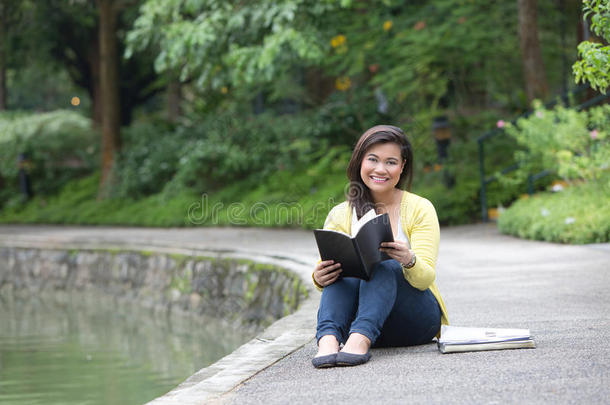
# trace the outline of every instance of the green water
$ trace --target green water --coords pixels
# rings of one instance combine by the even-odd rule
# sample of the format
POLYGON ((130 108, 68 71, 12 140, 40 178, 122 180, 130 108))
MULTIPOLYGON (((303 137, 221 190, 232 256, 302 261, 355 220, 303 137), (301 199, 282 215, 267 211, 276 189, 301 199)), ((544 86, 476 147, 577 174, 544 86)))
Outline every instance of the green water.
POLYGON ((166 393, 196 371, 214 362, 251 338, 252 332, 247 332, 212 319, 202 320, 158 313, 140 306, 117 301, 101 295, 83 294, 55 294, 51 297, 27 296, 21 292, 19 297, 9 294, 0 295, 0 404, 142 404, 166 393))

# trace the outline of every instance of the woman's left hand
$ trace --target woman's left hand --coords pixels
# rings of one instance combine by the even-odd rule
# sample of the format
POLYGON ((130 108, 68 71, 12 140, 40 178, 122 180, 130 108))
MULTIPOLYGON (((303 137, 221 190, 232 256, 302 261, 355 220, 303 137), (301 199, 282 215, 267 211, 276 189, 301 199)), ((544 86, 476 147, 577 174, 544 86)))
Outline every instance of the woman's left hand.
POLYGON ((380 251, 387 253, 391 258, 396 260, 400 263, 404 265, 408 264, 411 260, 414 253, 408 246, 406 242, 400 241, 395 241, 393 242, 382 242, 380 246, 380 251))

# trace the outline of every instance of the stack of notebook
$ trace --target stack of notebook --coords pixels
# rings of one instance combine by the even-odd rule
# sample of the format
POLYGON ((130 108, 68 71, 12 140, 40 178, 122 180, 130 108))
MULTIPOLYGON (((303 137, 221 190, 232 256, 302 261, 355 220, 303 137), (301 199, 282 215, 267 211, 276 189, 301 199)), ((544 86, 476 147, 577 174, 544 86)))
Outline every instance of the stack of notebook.
POLYGON ((530 334, 529 329, 511 329, 489 328, 480 328, 460 327, 444 325, 441 328, 441 336, 438 342, 438 346, 441 353, 467 352, 472 351, 495 350, 525 348, 535 348, 535 343, 530 334))

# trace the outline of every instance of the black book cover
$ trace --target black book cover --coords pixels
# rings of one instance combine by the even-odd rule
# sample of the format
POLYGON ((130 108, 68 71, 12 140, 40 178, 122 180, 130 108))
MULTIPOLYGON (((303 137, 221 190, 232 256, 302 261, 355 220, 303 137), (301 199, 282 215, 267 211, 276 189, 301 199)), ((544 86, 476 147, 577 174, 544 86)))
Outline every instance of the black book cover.
POLYGON ((337 231, 320 229, 314 230, 314 234, 322 260, 332 260, 341 264, 342 272, 340 277, 354 277, 369 281, 374 266, 384 260, 391 259, 388 255, 379 251, 381 242, 390 242, 394 240, 389 220, 389 215, 386 213, 375 217, 364 224, 357 233, 355 237, 337 231))

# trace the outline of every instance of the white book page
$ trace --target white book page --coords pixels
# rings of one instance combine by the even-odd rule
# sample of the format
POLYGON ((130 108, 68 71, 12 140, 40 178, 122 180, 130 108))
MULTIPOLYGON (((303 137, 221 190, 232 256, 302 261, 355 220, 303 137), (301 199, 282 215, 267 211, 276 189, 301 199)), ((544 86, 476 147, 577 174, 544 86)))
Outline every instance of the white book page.
POLYGON ((370 220, 380 215, 377 214, 373 208, 367 212, 358 220, 355 208, 353 208, 352 215, 352 219, 351 234, 353 238, 357 234, 361 227, 365 224, 370 220))
POLYGON ((529 329, 513 329, 491 328, 481 328, 459 327, 446 325, 442 325, 441 330, 441 337, 439 341, 441 343, 455 344, 456 343, 475 343, 494 342, 519 339, 526 339, 530 338, 530 333, 529 329))

